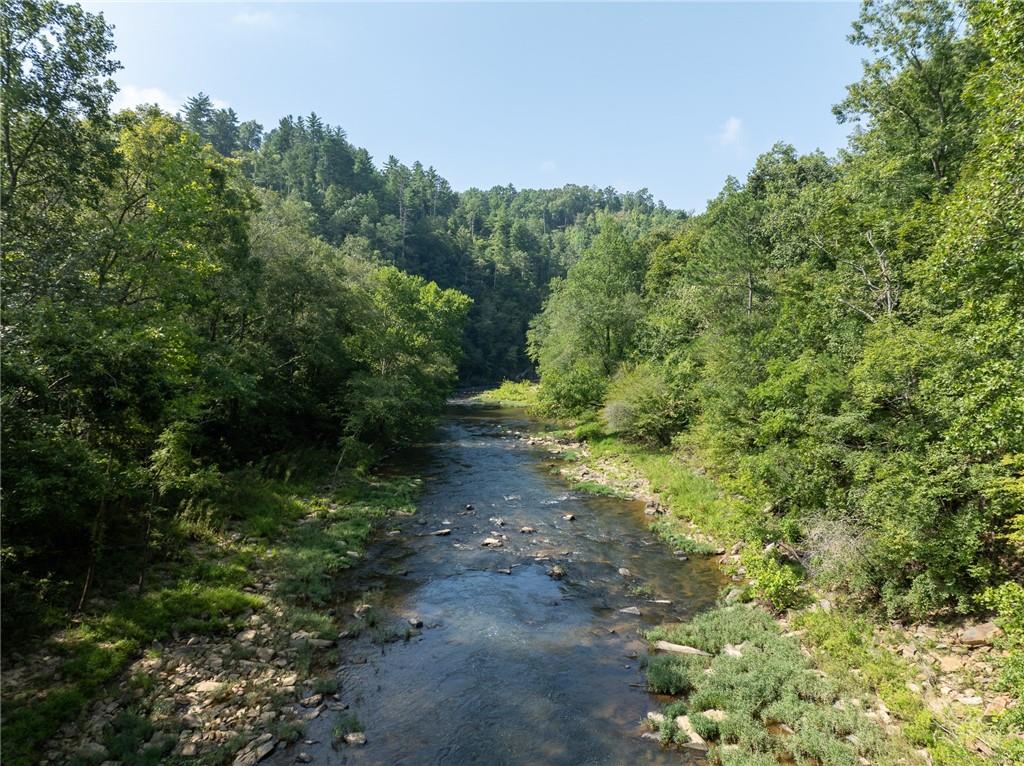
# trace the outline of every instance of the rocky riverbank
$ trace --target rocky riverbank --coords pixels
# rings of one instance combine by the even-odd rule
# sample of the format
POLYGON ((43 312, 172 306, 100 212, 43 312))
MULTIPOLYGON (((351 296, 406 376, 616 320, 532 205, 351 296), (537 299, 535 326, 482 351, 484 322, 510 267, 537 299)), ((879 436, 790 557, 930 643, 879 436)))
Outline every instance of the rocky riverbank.
MULTIPOLYGON (((871 622, 835 606, 839 600, 834 594, 812 591, 804 584, 808 605, 783 611, 770 609, 782 634, 799 640, 806 655, 812 658, 819 669, 844 679, 853 703, 884 730, 889 738, 902 740, 906 751, 916 753, 923 763, 1017 763, 1024 746, 1024 734, 996 726, 999 719, 1021 703, 1001 681, 1000 667, 1009 653, 998 646, 1001 629, 993 623, 964 621, 937 626, 871 622)), ((715 556, 735 584, 723 593, 723 603, 735 602, 744 596, 749 578, 742 559, 745 543, 714 537, 684 516, 654 490, 649 479, 627 455, 594 455, 586 441, 573 439, 560 432, 553 435, 521 434, 521 438, 567 459, 558 470, 577 486, 597 486, 644 502, 656 530, 669 539, 694 540, 706 554, 715 556)))
POLYGON ((182 556, 189 565, 169 563, 149 593, 112 603, 96 597, 76 624, 50 638, 33 652, 10 656, 4 669, 4 739, 22 732, 20 742, 5 742, 5 762, 44 764, 192 763, 252 766, 288 744, 297 743, 297 760, 306 761, 302 745, 306 724, 324 714, 341 714, 336 673, 342 643, 365 627, 367 611, 354 608, 360 594, 336 586, 360 560, 373 531, 394 514, 411 514, 415 479, 355 479, 305 495, 287 495, 287 487, 275 486, 276 504, 262 503, 260 519, 231 519, 218 531, 205 531, 182 556), (97 686, 84 668, 107 662, 110 681, 97 686), (84 708, 73 704, 88 694, 84 708), (143 645, 139 636, 157 636, 143 645))

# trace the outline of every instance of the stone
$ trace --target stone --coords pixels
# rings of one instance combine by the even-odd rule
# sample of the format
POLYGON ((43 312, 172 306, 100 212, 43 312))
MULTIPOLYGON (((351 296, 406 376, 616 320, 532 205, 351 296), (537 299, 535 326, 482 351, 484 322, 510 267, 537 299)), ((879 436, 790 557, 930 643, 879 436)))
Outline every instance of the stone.
POLYGON ((708 653, 693 647, 674 643, 662 640, 659 640, 654 643, 654 647, 659 650, 673 653, 703 656, 710 656, 708 653))
POLYGON ((465 506, 464 507, 466 511, 471 511, 475 510, 475 509, 474 505, 470 504, 465 504, 465 506))
POLYGON ((270 647, 259 647, 256 653, 258 658, 263 662, 269 662, 275 657, 275 650, 270 647))
POLYGON ((236 640, 242 643, 250 643, 255 640, 257 634, 255 630, 251 629, 240 631, 236 636, 236 640))
POLYGON ((693 749, 699 749, 706 750, 707 746, 705 741, 696 731, 693 727, 687 715, 680 715, 675 718, 675 722, 680 731, 687 736, 689 741, 683 745, 693 749))
POLYGON ((570 521, 574 521, 576 520, 576 516, 574 514, 571 513, 563 515, 563 520, 570 521))
POLYGON ((182 746, 181 751, 181 755, 184 757, 190 758, 195 756, 197 752, 197 745, 193 742, 188 742, 182 746))
POLYGON ((638 616, 640 616, 641 612, 639 608, 634 606, 623 608, 618 610, 620 613, 638 616))
POLYGON ((224 684, 213 680, 205 680, 207 681, 202 681, 196 684, 194 688, 197 692, 205 694, 214 693, 219 691, 223 688, 224 684))
POLYGON ((964 705, 973 706, 980 706, 983 702, 982 697, 975 695, 959 695, 956 700, 964 705))
POLYGON ((352 732, 344 735, 344 740, 348 745, 357 746, 366 745, 366 737, 364 732, 352 732))
POLYGON ((443 528, 434 531, 430 533, 430 535, 437 536, 448 536, 451 532, 451 528, 443 528))
POLYGON ((660 713, 651 711, 647 713, 647 720, 653 724, 657 726, 661 725, 665 720, 665 716, 660 713))
POLYGON ((939 657, 939 668, 944 673, 950 673, 958 671, 963 668, 963 661, 959 656, 953 655, 947 655, 939 657))
POLYGON ((709 710, 702 711, 702 715, 713 721, 720 723, 726 719, 727 715, 725 711, 717 709, 711 709, 709 710))
POLYGON ((625 567, 621 567, 617 570, 619 575, 625 577, 631 577, 631 571, 625 567))
POLYGON ((303 698, 300 702, 301 705, 305 707, 313 707, 320 704, 323 699, 323 695, 320 693, 315 693, 303 698))
POLYGON ((738 601, 742 595, 742 590, 738 588, 731 588, 727 593, 724 600, 728 604, 734 603, 738 601))
POLYGON ((482 547, 497 548, 504 546, 500 539, 493 537, 489 537, 484 539, 481 543, 482 547))
POLYGON ((89 742, 79 747, 76 752, 76 756, 87 763, 95 764, 99 764, 106 760, 108 756, 108 750, 101 744, 97 742, 89 742))
POLYGON ((408 620, 409 625, 414 628, 423 628, 423 621, 417 617, 409 617, 408 620))
POLYGON ((727 644, 723 646, 722 653, 727 656, 737 658, 742 657, 743 653, 740 647, 731 644, 727 644))
POLYGON ((548 570, 547 574, 553 579, 560 579, 564 578, 566 573, 564 569, 559 565, 554 565, 548 570))
POLYGON ((537 531, 534 527, 528 526, 524 526, 520 528, 520 533, 525 534, 532 534, 537 531))
POLYGON ((313 761, 313 757, 308 753, 302 750, 296 757, 296 761, 300 763, 310 763, 313 761))
POLYGON ((994 639, 1002 634, 1002 630, 993 622, 987 622, 981 624, 972 626, 964 629, 960 636, 960 642, 965 645, 970 646, 981 646, 991 644, 994 639))

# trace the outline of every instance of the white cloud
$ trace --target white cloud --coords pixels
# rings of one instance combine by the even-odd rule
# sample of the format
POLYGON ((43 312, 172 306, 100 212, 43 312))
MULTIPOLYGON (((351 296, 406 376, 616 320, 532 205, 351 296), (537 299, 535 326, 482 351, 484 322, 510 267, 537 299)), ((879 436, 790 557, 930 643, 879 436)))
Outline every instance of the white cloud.
POLYGON ((730 146, 739 147, 742 145, 744 136, 743 134, 744 128, 742 120, 734 116, 730 116, 725 122, 717 135, 718 145, 726 147, 730 146))
POLYGON ((233 23, 243 26, 256 27, 270 27, 275 25, 276 21, 274 14, 269 11, 263 10, 258 11, 242 11, 235 14, 232 18, 233 23))
POLYGON ((552 173, 557 169, 557 165, 554 161, 550 160, 544 160, 540 165, 540 170, 544 173, 552 173))
POLYGON ((183 99, 173 97, 158 87, 141 87, 133 85, 123 85, 115 95, 112 102, 112 110, 117 111, 131 108, 145 104, 156 104, 162 109, 172 114, 178 112, 182 105, 183 99))

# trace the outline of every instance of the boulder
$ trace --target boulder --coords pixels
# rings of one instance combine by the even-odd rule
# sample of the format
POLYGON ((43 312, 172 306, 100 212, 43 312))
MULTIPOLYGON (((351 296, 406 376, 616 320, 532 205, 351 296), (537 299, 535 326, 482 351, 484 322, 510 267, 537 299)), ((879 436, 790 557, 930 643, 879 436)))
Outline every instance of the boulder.
POLYGON ((640 616, 641 612, 639 608, 635 606, 631 606, 618 610, 620 613, 638 616, 640 616))
POLYGON ((960 636, 960 642, 965 645, 970 646, 981 646, 991 644, 994 639, 1002 634, 1002 630, 993 622, 988 622, 968 627, 964 629, 960 636))
POLYGON ((682 715, 675 718, 675 722, 680 731, 688 738, 688 742, 684 743, 684 747, 700 750, 708 750, 705 740, 695 731, 687 715, 682 715))
POLYGON ((659 650, 673 653, 703 656, 709 656, 711 654, 690 646, 677 644, 663 640, 655 641, 654 647, 659 650))

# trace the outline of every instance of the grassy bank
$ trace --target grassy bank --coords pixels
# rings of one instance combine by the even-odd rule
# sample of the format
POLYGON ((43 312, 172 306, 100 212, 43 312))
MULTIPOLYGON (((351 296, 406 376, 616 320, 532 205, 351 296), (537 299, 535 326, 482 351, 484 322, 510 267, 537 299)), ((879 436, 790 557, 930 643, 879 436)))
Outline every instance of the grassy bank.
MULTIPOLYGON (((233 474, 221 496, 182 515, 166 544, 164 559, 155 565, 141 594, 133 587, 117 598, 101 590, 83 612, 5 672, 3 707, 3 762, 15 766, 28 766, 97 699, 126 694, 119 686, 129 667, 142 657, 158 657, 164 645, 194 637, 228 637, 264 614, 287 631, 305 631, 312 640, 337 638, 337 626, 328 609, 336 578, 359 559, 376 526, 396 511, 411 512, 417 481, 403 478, 382 479, 346 472, 330 486, 317 485, 325 474, 287 469, 272 478, 250 470, 233 474)), ((109 752, 127 757, 126 763, 167 762, 167 751, 143 756, 137 734, 153 727, 136 725, 147 718, 146 711, 135 711, 134 716, 108 727, 97 736, 109 752)), ((297 651, 288 663, 299 671, 310 671, 310 651, 297 651)), ((129 685, 146 691, 153 679, 138 674, 129 685)), ((223 758, 231 757, 236 743, 225 743, 223 758)), ((136 700, 143 696, 131 688, 129 695, 136 700)), ((212 753, 205 763, 219 762, 212 753)))
MULTIPOLYGON (((612 436, 593 422, 557 425, 551 435, 574 443, 565 456, 586 465, 590 483, 626 484, 631 476, 641 476, 660 500, 665 514, 652 522, 652 530, 673 547, 700 553, 729 548, 738 554, 723 557, 723 564, 735 578, 727 598, 762 605, 764 610, 720 610, 685 625, 656 630, 649 638, 694 645, 713 657, 656 655, 648 675, 653 690, 681 695, 658 725, 665 741, 687 741, 674 720, 692 711, 694 728, 714 745, 712 760, 730 766, 759 766, 790 757, 800 763, 857 764, 860 757, 879 764, 919 760, 942 766, 1024 763, 1022 705, 994 711, 974 702, 969 666, 958 680, 971 704, 958 704, 953 678, 938 667, 956 642, 955 635, 934 627, 929 640, 915 641, 906 630, 859 611, 855 605, 834 607, 837 595, 820 593, 785 548, 789 531, 773 516, 728 492, 691 457, 683 453, 640 446, 612 436), (723 642, 714 636, 728 636, 724 643, 751 643, 756 663, 719 655, 723 642), (733 719, 722 726, 701 716, 702 711, 718 707, 733 719), (811 667, 826 686, 808 690, 801 687, 811 667)), ((991 663, 1002 676, 991 685, 1003 698, 1024 698, 1024 640, 1024 608, 1017 589, 1007 588, 1000 602, 991 604, 1005 633, 996 640, 991 663)), ((531 407, 529 392, 520 392, 519 399, 531 407)))

